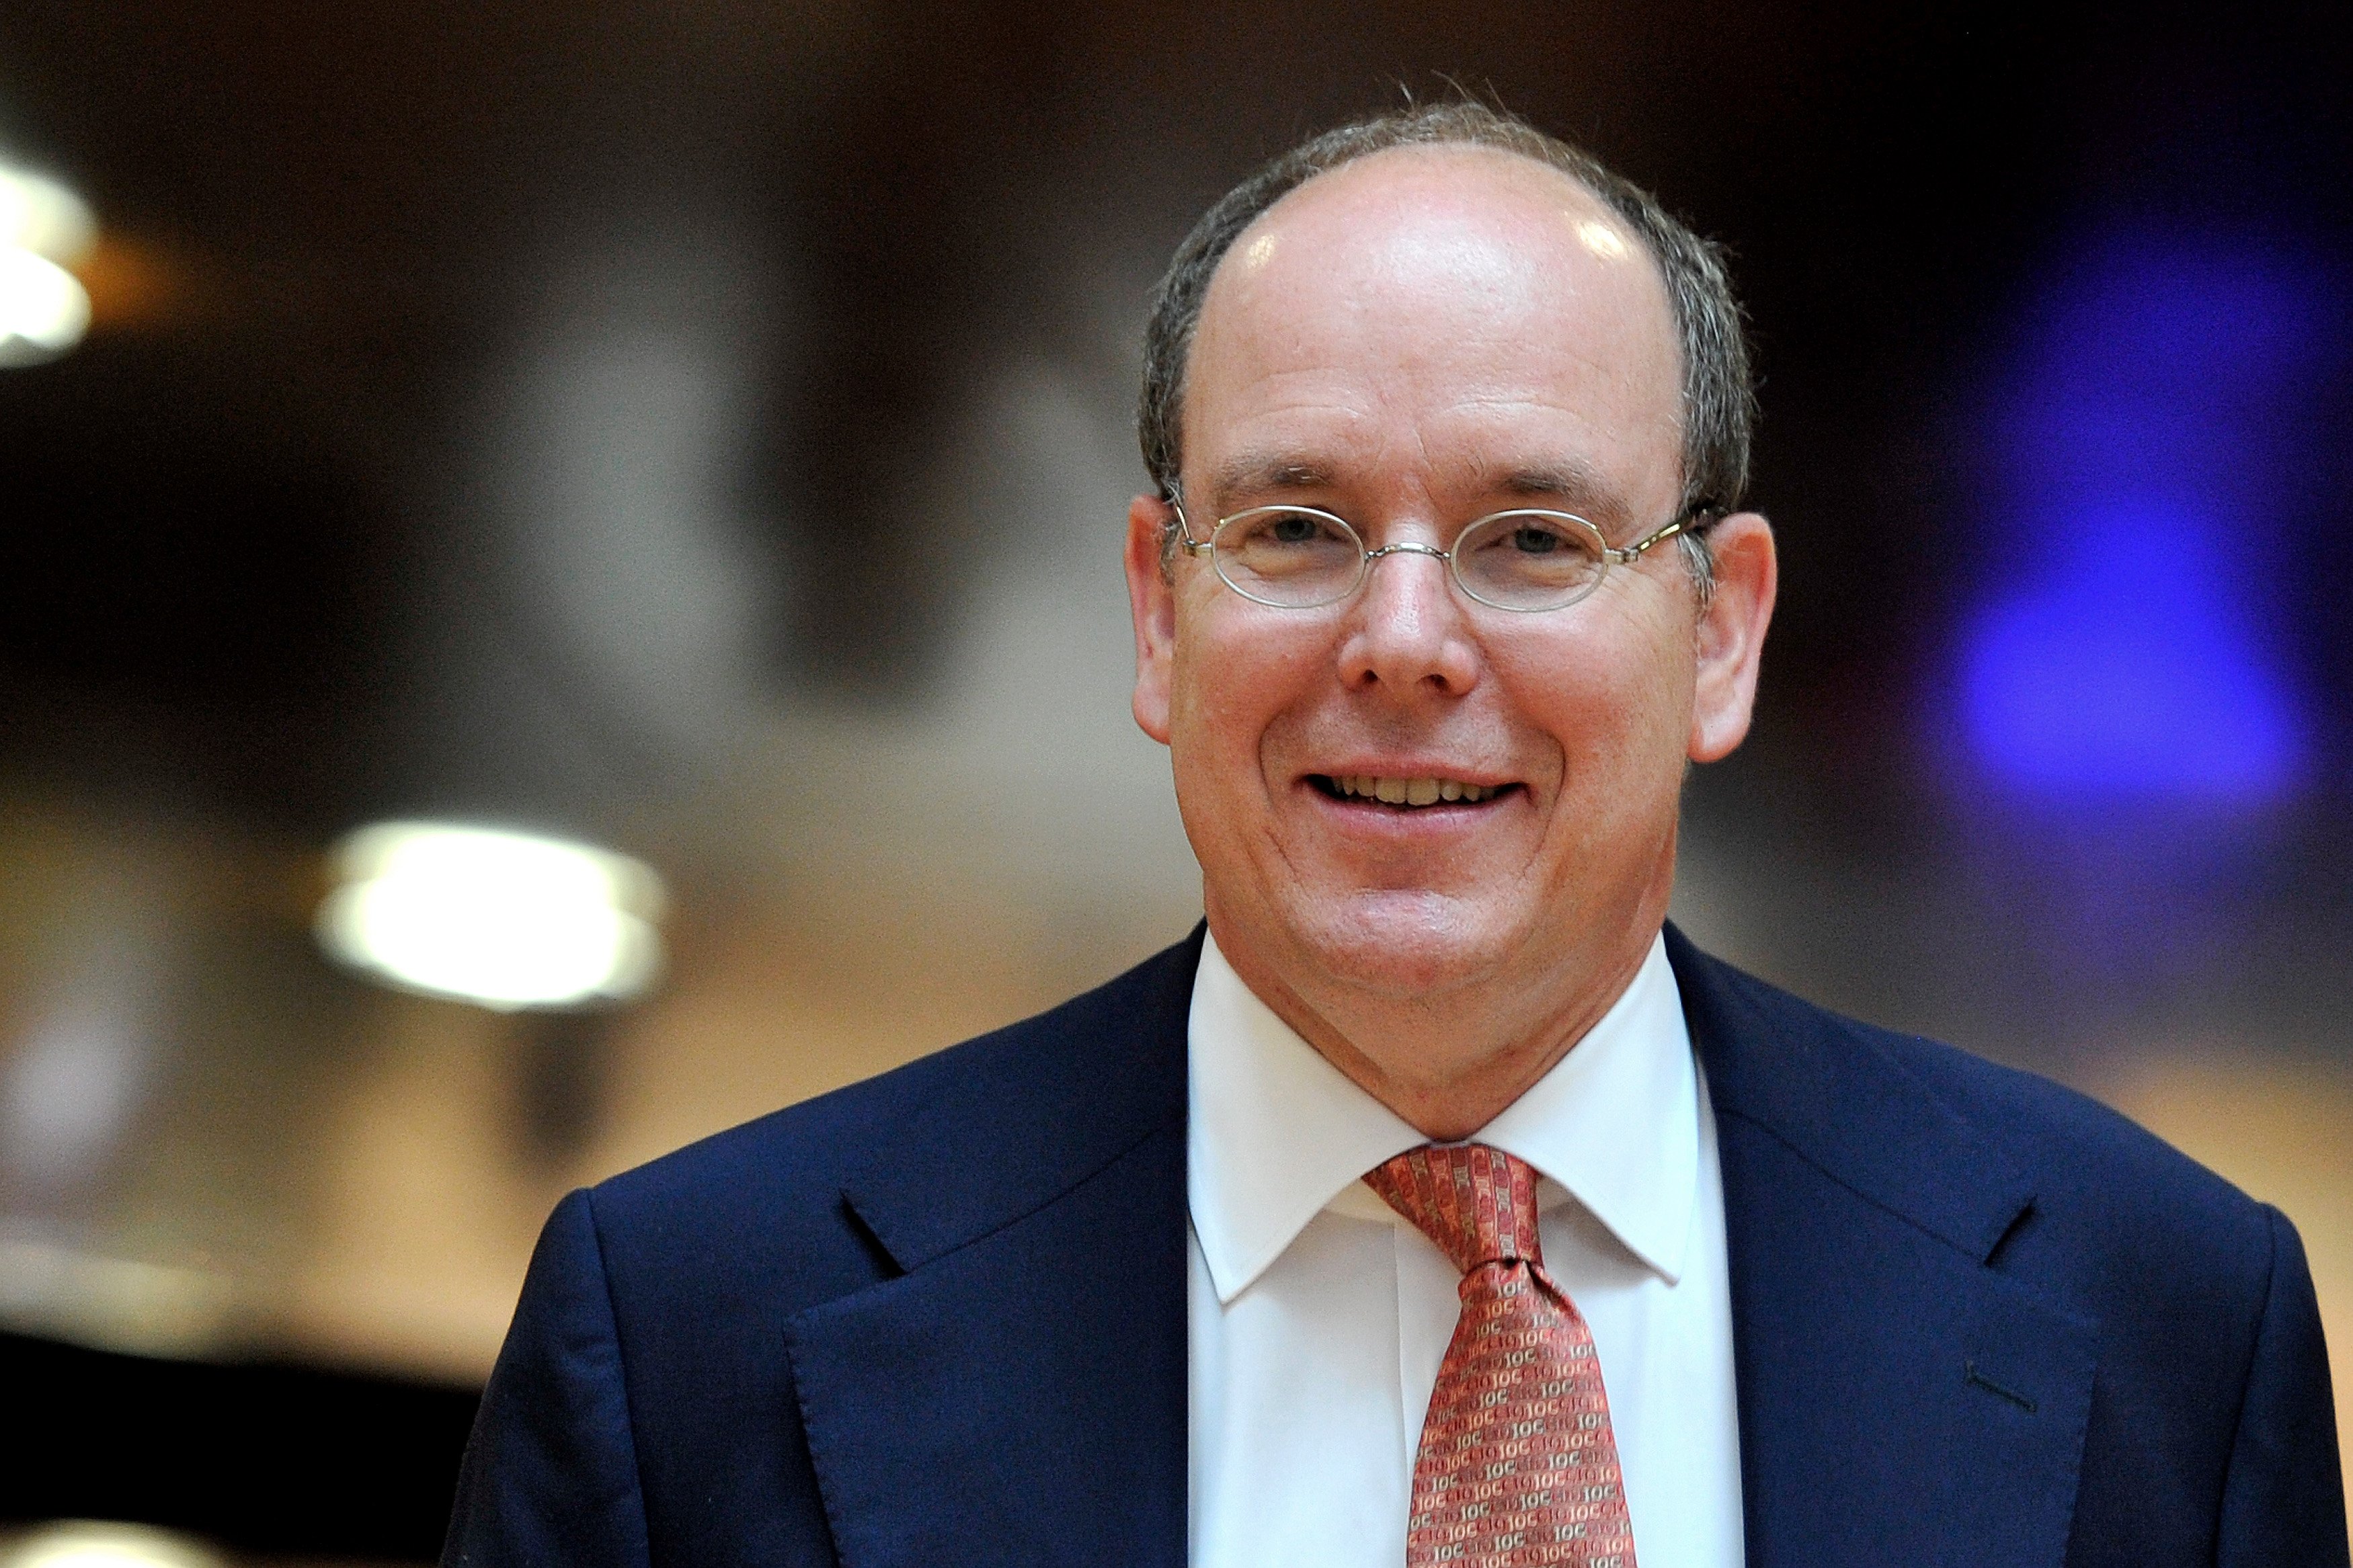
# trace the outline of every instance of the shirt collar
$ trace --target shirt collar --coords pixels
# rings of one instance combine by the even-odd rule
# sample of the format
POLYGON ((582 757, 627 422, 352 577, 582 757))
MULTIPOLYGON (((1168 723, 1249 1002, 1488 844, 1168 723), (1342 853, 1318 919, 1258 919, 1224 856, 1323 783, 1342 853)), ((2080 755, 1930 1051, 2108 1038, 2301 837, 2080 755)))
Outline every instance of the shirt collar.
MULTIPOLYGON (((1318 1213, 1350 1193, 1365 1172, 1428 1140, 1332 1066, 1247 988, 1210 939, 1205 941, 1189 1010, 1187 1198, 1195 1230, 1220 1301, 1229 1302, 1261 1275, 1318 1213)), ((1699 1171, 1697 1078, 1679 995, 1661 938, 1613 1006, 1561 1061, 1472 1138, 1521 1157, 1546 1177, 1553 1203, 1574 1197, 1641 1261, 1672 1284, 1681 1276, 1692 1224, 1699 1171)))

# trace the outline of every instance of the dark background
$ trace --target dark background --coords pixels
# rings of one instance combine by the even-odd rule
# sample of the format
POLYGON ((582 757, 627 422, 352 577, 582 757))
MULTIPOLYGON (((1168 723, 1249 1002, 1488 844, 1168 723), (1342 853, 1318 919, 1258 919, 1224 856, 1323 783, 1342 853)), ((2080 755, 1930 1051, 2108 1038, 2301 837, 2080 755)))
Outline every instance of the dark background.
MULTIPOLYGON (((387 804, 379 745, 405 700, 389 639, 423 559, 451 552, 446 449, 468 437, 470 385, 514 333, 545 255, 617 213, 684 247, 724 224, 766 267, 726 286, 774 297, 791 325, 747 349, 756 407, 740 482, 758 544, 795 565, 764 650, 773 678, 874 703, 919 700, 955 620, 957 550, 896 493, 997 340, 1029 330, 1038 296, 1072 268, 1150 267, 1208 201, 1256 160, 1338 117, 1460 85, 1590 145, 1734 249, 1759 344, 1766 410, 1754 498, 1785 523, 1789 575, 1763 735, 1777 757, 1889 759, 1970 548, 1982 490, 1963 432, 1989 342, 2082 232, 2121 224, 2283 235, 2338 263, 2348 223, 2348 19, 2342 7, 1572 5, 668 7, 47 5, 15 3, 1 19, 6 130, 16 154, 69 172, 108 219, 176 265, 174 298, 64 363, 3 381, 11 510, 3 616, 14 753, 111 773, 86 744, 92 713, 140 729, 171 718, 191 731, 157 743, 238 811, 332 826, 387 804)), ((2318 590, 2297 653, 2339 691, 2353 647, 2318 590)), ((2310 443, 2328 517, 2342 522, 2337 444, 2310 443)), ((2344 555, 2316 527, 2316 591, 2344 555)))

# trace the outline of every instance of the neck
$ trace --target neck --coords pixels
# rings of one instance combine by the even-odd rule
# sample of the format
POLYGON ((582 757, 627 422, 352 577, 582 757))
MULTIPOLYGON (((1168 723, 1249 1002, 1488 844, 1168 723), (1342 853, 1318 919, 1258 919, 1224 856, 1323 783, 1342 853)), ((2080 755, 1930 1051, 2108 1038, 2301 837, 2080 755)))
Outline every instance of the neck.
POLYGON ((1596 921, 1612 934, 1573 942, 1566 953, 1551 943, 1537 973, 1514 964, 1461 984, 1400 994, 1335 979, 1311 965, 1269 963, 1263 947, 1229 930, 1212 907, 1209 921, 1220 952, 1250 989, 1339 1071, 1435 1142, 1460 1141, 1485 1126, 1554 1068, 1623 994, 1644 962, 1665 913, 1662 892, 1622 921, 1596 921))

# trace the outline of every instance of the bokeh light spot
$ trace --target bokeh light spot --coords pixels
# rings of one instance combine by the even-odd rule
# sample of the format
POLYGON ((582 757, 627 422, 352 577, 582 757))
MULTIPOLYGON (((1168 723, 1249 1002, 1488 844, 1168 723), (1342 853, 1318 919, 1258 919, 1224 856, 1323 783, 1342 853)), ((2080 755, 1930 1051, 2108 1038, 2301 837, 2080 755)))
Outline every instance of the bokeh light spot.
POLYGON ((2309 782, 2314 746, 2308 703, 2277 630, 2278 585, 2294 568, 2300 481, 2311 469, 2301 396, 2338 345, 2333 300, 2316 276, 2260 244, 2179 237, 2111 241, 2068 268, 2034 305, 2018 368, 2005 382, 1992 431, 1998 480, 1985 525, 2016 571, 1979 605, 1963 630, 1957 692, 1963 732, 1978 766, 2005 784, 2043 798, 2125 797, 2240 807, 2289 797, 2309 782))
POLYGON ((335 853, 340 886, 322 903, 315 925, 322 946, 339 961, 397 987, 503 1009, 629 999, 652 983, 662 961, 657 928, 664 894, 654 872, 635 860, 568 840, 466 825, 404 822, 375 825, 350 836, 335 853))

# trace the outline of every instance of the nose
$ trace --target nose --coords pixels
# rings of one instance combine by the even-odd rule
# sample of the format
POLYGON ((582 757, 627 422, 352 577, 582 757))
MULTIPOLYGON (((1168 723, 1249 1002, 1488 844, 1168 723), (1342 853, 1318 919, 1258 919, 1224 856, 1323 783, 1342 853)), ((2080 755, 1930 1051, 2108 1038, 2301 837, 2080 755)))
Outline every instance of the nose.
POLYGON ((1442 552, 1428 544, 1406 542, 1372 552, 1366 580, 1351 605, 1340 652, 1342 681, 1352 689, 1385 688, 1395 697, 1430 695, 1460 696, 1469 691, 1478 679, 1478 658, 1442 552))

